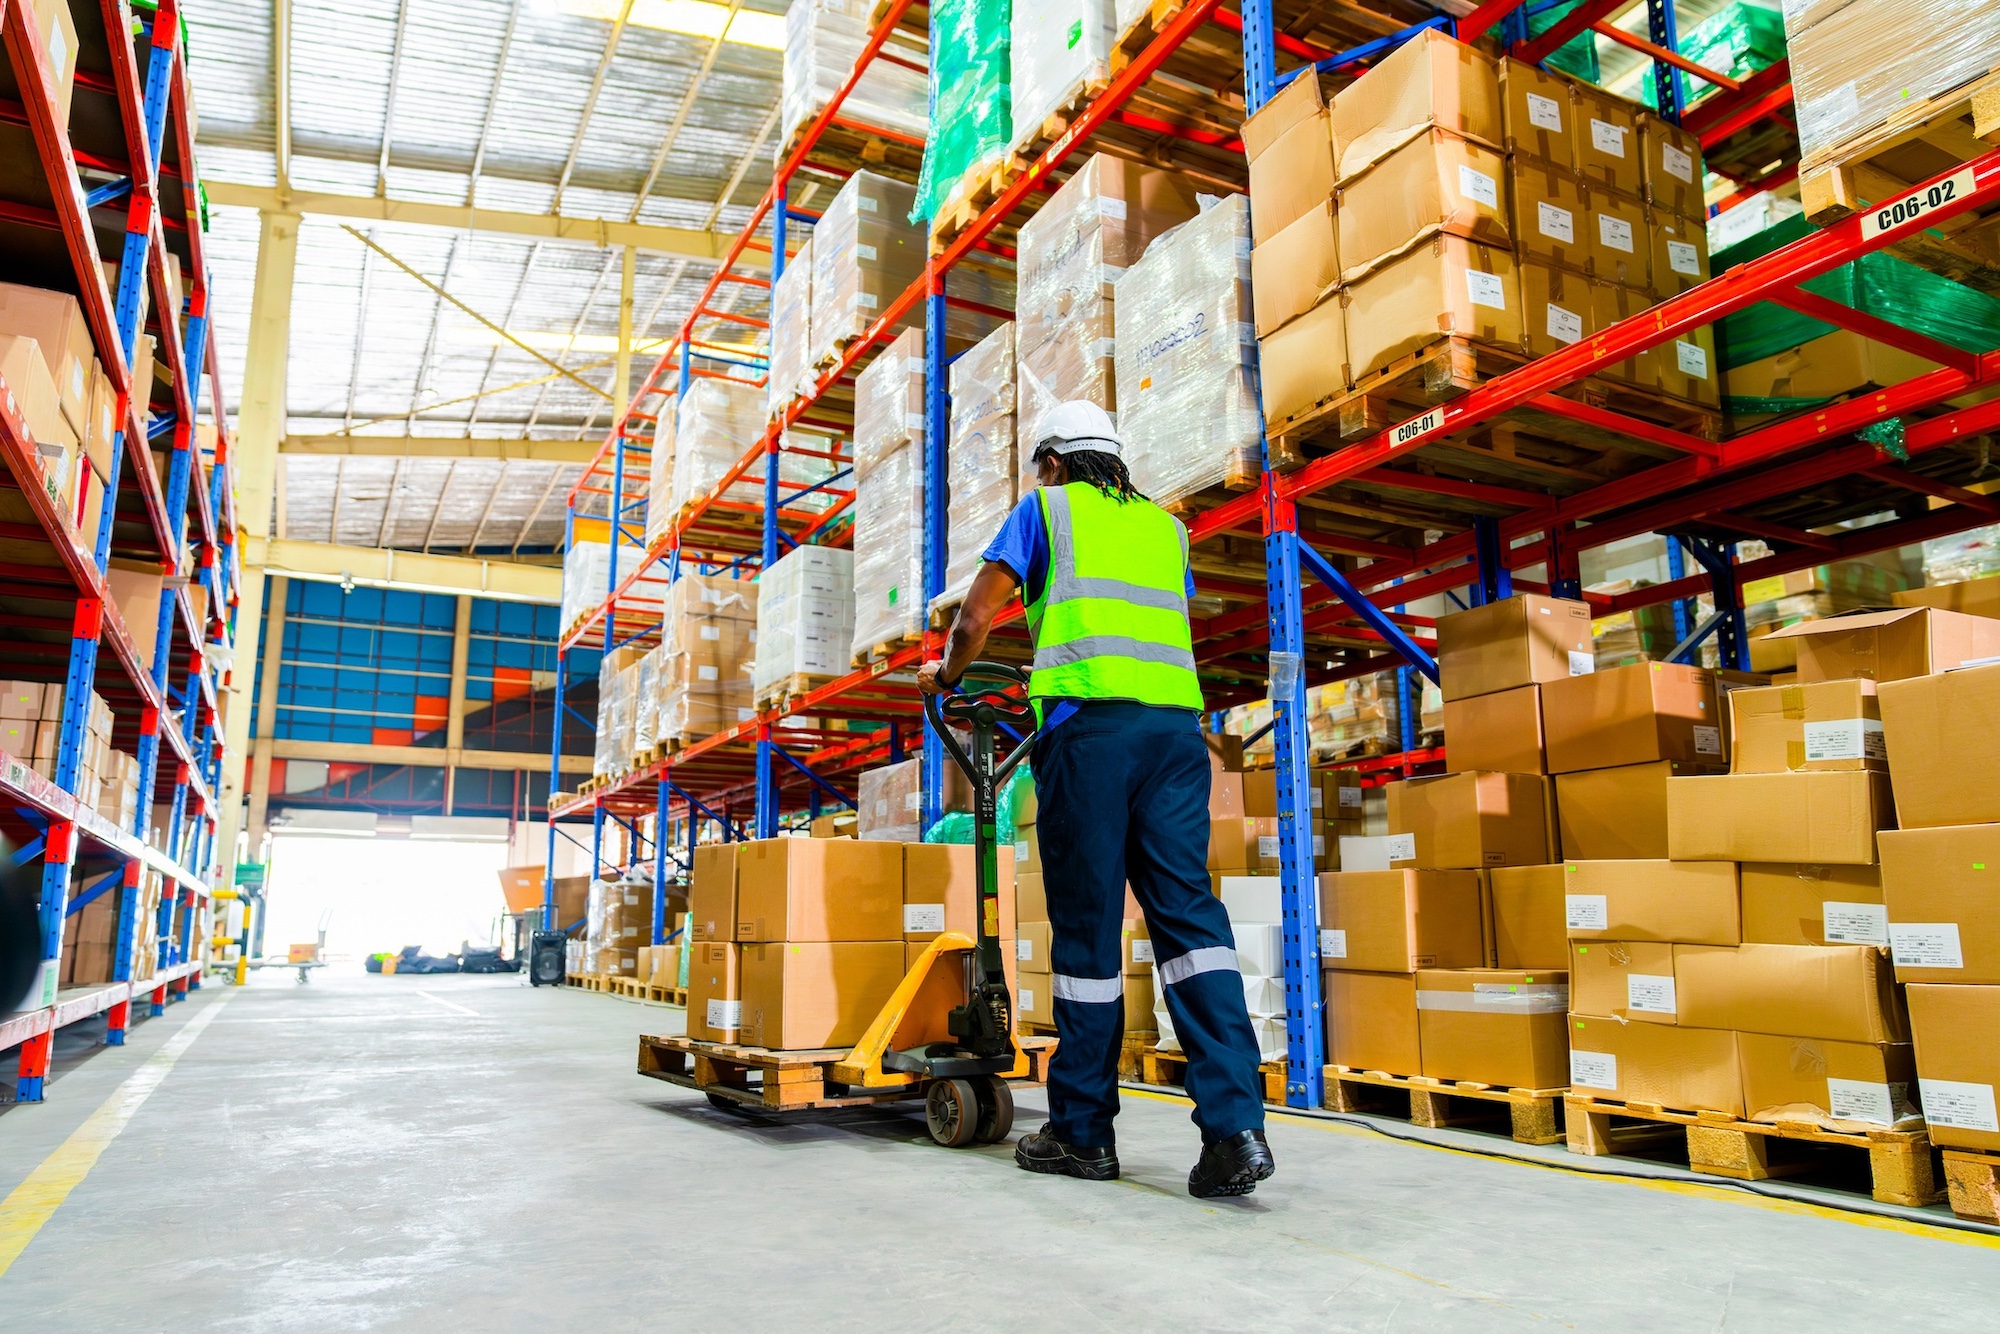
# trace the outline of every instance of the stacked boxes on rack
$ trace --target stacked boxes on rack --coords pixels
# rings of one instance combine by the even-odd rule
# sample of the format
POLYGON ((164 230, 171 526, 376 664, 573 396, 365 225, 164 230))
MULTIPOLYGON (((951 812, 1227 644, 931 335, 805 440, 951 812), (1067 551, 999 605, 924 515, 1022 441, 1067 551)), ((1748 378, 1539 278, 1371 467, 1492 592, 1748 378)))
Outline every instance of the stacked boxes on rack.
MULTIPOLYGON (((84 986, 112 982, 117 976, 118 903, 124 871, 115 870, 75 882, 71 895, 72 903, 82 900, 82 906, 71 911, 64 932, 63 955, 58 976, 61 986, 84 986)), ((146 869, 133 891, 134 900, 129 978, 143 981, 154 973, 158 946, 158 914, 162 883, 157 873, 146 869)))
MULTIPOLYGON (((922 273, 928 253, 925 229, 908 221, 915 202, 915 187, 862 169, 850 176, 820 217, 813 232, 810 333, 805 364, 817 370, 833 364, 850 342, 865 332, 922 273)), ((922 320, 922 307, 913 305, 896 327, 903 328, 922 320)))
MULTIPOLYGON (((711 492, 763 434, 765 409, 764 392, 754 385, 710 375, 692 377, 687 391, 675 398, 671 458, 672 493, 651 492, 659 501, 649 501, 649 520, 656 503, 667 504, 666 522, 711 492)), ((756 506, 764 503, 760 469, 733 483, 723 494, 729 501, 756 506)))
MULTIPOLYGON (((781 89, 781 146, 779 154, 847 82, 870 35, 871 4, 866 0, 799 0, 786 10, 781 89)), ((929 95, 925 43, 898 29, 888 37, 884 54, 892 58, 872 60, 843 101, 841 111, 845 118, 922 139, 929 127, 929 95)))
POLYGON ((755 581, 719 575, 700 575, 684 571, 669 591, 653 686, 658 694, 658 716, 653 743, 664 748, 704 737, 748 719, 754 714, 752 670, 757 653, 759 586, 755 581))
MULTIPOLYGON (((116 397, 103 370, 80 303, 70 294, 0 282, 0 375, 10 388, 34 445, 43 485, 87 551, 95 548, 101 514, 102 495, 110 469, 116 397)), ((47 6, 67 21, 66 6, 47 6)), ((73 36, 69 60, 74 61, 73 36)))
POLYGON ((620 881, 597 879, 590 886, 586 926, 586 972, 607 977, 637 978, 639 951, 653 940, 652 897, 645 887, 620 881))
MULTIPOLYGON (((73 790, 81 802, 120 828, 130 830, 137 812, 138 768, 133 757, 110 746, 113 716, 105 701, 92 692, 73 790)), ((65 687, 55 683, 8 681, 0 685, 0 750, 28 764, 41 777, 54 781, 60 746, 65 687)))
POLYGON ((950 364, 948 375, 951 417, 947 457, 948 478, 947 555, 943 589, 934 600, 934 607, 952 606, 962 599, 978 569, 984 552, 1016 502, 1015 324, 1006 322, 950 364))
POLYGON ((852 661, 863 665, 875 647, 898 645, 921 633, 924 624, 923 565, 925 378, 922 332, 913 328, 900 335, 863 370, 856 379, 854 442, 854 608, 852 661))
POLYGON ((1037 142, 1050 118, 1080 99, 1086 98, 1110 76, 1111 47, 1117 33, 1113 0, 1050 0, 1013 6, 1011 18, 1011 109, 1013 149, 1024 153, 1037 142))
POLYGON ((813 283, 813 238, 808 234, 787 259, 782 271, 772 285, 767 390, 765 406, 766 417, 778 418, 795 398, 809 390, 814 380, 809 352, 812 341, 811 310, 813 283))
POLYGON ((753 690, 760 703, 784 694, 801 692, 814 683, 847 673, 855 623, 854 553, 848 550, 804 544, 783 555, 759 576, 756 606, 756 652, 754 656, 753 690))

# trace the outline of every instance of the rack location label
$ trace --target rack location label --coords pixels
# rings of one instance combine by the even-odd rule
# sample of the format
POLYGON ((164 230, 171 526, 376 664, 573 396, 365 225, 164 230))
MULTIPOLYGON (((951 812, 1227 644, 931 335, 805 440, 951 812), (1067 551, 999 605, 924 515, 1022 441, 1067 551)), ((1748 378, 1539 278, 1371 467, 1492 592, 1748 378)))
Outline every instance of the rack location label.
POLYGON ((1391 448, 1403 445, 1439 429, 1443 421, 1442 408, 1433 408, 1416 418, 1392 428, 1391 448))
POLYGON ((1970 166, 1942 180, 1919 188, 1874 208, 1862 215, 1860 227, 1861 240, 1867 241, 1887 231, 1924 217, 1951 211, 1951 205, 1970 196, 1975 189, 1975 172, 1970 166))

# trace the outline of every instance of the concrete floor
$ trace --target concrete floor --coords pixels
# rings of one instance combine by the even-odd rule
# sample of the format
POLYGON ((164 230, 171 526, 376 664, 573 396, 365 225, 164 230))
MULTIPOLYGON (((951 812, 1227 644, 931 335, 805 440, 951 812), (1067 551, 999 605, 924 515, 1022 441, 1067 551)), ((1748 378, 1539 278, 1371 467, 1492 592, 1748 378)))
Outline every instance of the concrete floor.
MULTIPOLYGON (((713 1111, 701 1096, 634 1075, 634 1035, 679 1029, 680 1011, 566 991, 529 990, 512 978, 384 978, 323 973, 307 988, 274 973, 235 993, 212 987, 135 1031, 131 1045, 65 1061, 45 1103, 0 1116, 0 1192, 10 1191, 179 1029, 210 1009, 216 1015, 0 1281, 0 1308, 13 1328, 290 1330, 903 1329, 1501 1330, 1561 1328, 1626 1331, 1969 1328, 2000 1287, 1995 1238, 1848 1218, 1712 1188, 1604 1179, 1403 1143, 1325 1121, 1273 1118, 1279 1176, 1248 1202, 1203 1205, 1183 1193, 1196 1137, 1173 1099, 1129 1095, 1120 1124, 1125 1181, 1096 1186, 1018 1173, 1006 1147, 953 1153, 930 1145, 917 1119, 876 1111, 774 1126, 713 1111)), ((1026 1095, 1017 1124, 1039 1125, 1040 1096, 1026 1095)))

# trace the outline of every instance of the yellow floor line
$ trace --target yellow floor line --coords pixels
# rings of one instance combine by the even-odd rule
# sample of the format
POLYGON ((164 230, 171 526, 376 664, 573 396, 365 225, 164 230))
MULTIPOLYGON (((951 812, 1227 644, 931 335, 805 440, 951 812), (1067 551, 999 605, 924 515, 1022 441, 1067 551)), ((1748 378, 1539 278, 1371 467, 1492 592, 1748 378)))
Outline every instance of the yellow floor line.
POLYGON ((187 1049, 236 992, 228 989, 195 1015, 117 1089, 0 1204, 0 1277, 6 1272, 66 1198, 86 1176, 187 1049))

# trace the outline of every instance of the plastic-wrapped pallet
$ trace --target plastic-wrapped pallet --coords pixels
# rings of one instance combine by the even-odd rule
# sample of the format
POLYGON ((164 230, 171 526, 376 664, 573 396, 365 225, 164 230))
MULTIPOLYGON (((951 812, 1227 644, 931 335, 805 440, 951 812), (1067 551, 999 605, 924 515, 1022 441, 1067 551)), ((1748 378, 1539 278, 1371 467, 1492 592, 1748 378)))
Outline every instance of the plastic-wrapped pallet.
MULTIPOLYGON (((915 199, 915 187, 864 170, 853 173, 828 205, 814 229, 810 330, 807 367, 822 367, 835 360, 846 345, 865 330, 921 275, 927 258, 927 232, 907 220, 915 199)), ((917 302, 904 316, 901 328, 921 319, 923 306, 917 302)))
MULTIPOLYGON (((686 394, 679 396, 675 409, 673 506, 677 512, 708 494, 762 437, 765 425, 763 394, 758 387, 731 379, 704 377, 693 379, 686 394)), ((729 500, 747 504, 762 504, 761 483, 749 479, 733 482, 726 495, 729 500)))
POLYGON ((647 492, 646 544, 649 549, 668 531, 677 514, 673 499, 675 427, 677 411, 663 409, 658 414, 652 439, 647 492))
POLYGON ((747 719, 754 709, 752 678, 756 648, 758 585, 749 580, 684 573, 672 588, 667 605, 656 684, 659 697, 657 744, 696 740, 747 719))
POLYGON ((635 686, 634 727, 631 750, 635 755, 654 746, 658 738, 659 704, 658 678, 664 655, 661 648, 656 646, 641 657, 636 667, 635 686))
MULTIPOLYGON (((782 132, 776 155, 781 158, 798 130, 819 113, 849 76, 869 38, 870 0, 794 0, 786 14, 786 41, 782 65, 782 132)), ((926 47, 899 31, 892 34, 883 51, 897 59, 873 61, 841 104, 841 118, 924 138, 930 121, 926 47)))
POLYGON ((857 817, 857 837, 864 840, 903 842, 921 842, 923 834, 921 808, 921 759, 911 759, 898 763, 862 771, 858 778, 857 817))
POLYGON ((1916 112, 1926 101, 2000 66, 2000 6, 1954 0, 1790 0, 1783 6, 1803 163, 1808 168, 1833 159, 1847 142, 1882 127, 1904 111, 1916 112))
POLYGON ((857 375, 855 386, 853 467, 856 478, 864 478, 888 455, 911 444, 922 444, 925 424, 925 369, 922 330, 910 329, 901 334, 857 375))
POLYGON ((627 662, 617 653, 603 657, 599 670, 599 695, 593 759, 593 776, 605 776, 626 767, 633 753, 630 743, 636 718, 636 702, 631 693, 636 682, 627 662))
POLYGON ((779 416, 793 399, 810 387, 813 379, 808 355, 811 344, 811 311, 814 241, 809 235, 787 262, 772 288, 766 413, 771 419, 779 416))
POLYGON ((1090 82, 1108 80, 1110 52, 1116 33, 1113 0, 1039 0, 1015 5, 1011 19, 1012 143, 1019 148, 1036 138, 1045 120, 1070 102, 1090 82))
POLYGON ((843 675, 848 671, 854 624, 854 553, 840 549, 805 544, 786 554, 760 575, 757 611, 757 650, 752 682, 758 700, 788 688, 794 677, 825 678, 843 675))
POLYGON ((1922 545, 1924 578, 1927 586, 1957 583, 2000 573, 2000 526, 1989 526, 1946 537, 1926 540, 1922 545))
MULTIPOLYGON (((606 600, 612 586, 611 547, 604 543, 577 541, 565 552, 561 620, 565 630, 606 600)), ((667 584, 665 567, 656 563, 626 592, 625 601, 656 607, 665 604, 667 584)), ((644 558, 644 550, 636 545, 622 542, 617 549, 617 582, 621 584, 630 576, 644 558)))
POLYGON ((950 605, 962 599, 981 562, 981 556, 1016 502, 1014 346, 1014 324, 1006 323, 952 363, 949 369, 951 421, 947 455, 949 495, 945 585, 933 605, 950 605))
POLYGON ((954 197, 968 176, 986 169, 1003 157, 1013 138, 1010 89, 1010 28, 1013 0, 936 0, 930 11, 930 76, 936 124, 927 142, 913 221, 933 218, 941 205, 954 197))
POLYGON ((921 446, 907 445, 882 457, 856 485, 854 532, 854 629, 852 647, 854 663, 859 664, 872 649, 922 632, 925 609, 923 590, 923 539, 924 491, 921 446))
POLYGON ((1236 195, 1211 205, 1201 215, 1161 236, 1116 283, 1116 378, 1121 387, 1119 422, 1135 487, 1158 503, 1179 499, 1232 479, 1251 485, 1260 471, 1261 422, 1256 395, 1256 339, 1250 316, 1250 240, 1248 196, 1236 195))

